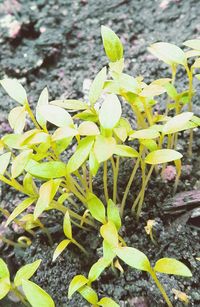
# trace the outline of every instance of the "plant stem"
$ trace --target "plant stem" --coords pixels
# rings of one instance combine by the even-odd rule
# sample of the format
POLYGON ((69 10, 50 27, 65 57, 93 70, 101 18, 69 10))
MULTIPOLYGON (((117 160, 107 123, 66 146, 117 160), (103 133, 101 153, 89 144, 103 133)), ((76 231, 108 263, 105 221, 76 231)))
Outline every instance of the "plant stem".
MULTIPOLYGON (((193 107, 192 103, 193 89, 193 76, 192 69, 190 70, 188 66, 188 64, 185 68, 188 76, 189 82, 189 103, 188 108, 189 112, 192 112, 193 107)), ((193 131, 191 128, 190 130, 189 147, 188 152, 189 156, 192 156, 192 151, 193 135, 193 131)))
POLYGON ((165 300, 168 306, 169 307, 173 307, 172 303, 171 303, 169 298, 166 293, 162 285, 158 279, 154 270, 152 268, 150 272, 149 270, 149 272, 151 276, 155 282, 158 288, 163 296, 163 297, 165 300))
POLYGON ((11 291, 13 291, 17 298, 18 297, 19 299, 24 305, 29 307, 30 305, 26 300, 25 296, 16 288, 14 284, 11 284, 11 291))
MULTIPOLYGON (((144 183, 144 187, 145 189, 147 185, 153 170, 154 169, 154 165, 151 165, 150 169, 146 177, 145 184, 144 183)), ((132 213, 134 212, 139 200, 140 200, 140 198, 142 194, 142 188, 138 195, 136 199, 133 204, 132 209, 132 213)))
MULTIPOLYGON (((51 209, 56 209, 60 211, 64 214, 65 214, 67 210, 68 211, 71 217, 72 217, 80 221, 82 221, 82 216, 81 216, 70 209, 53 200, 51 204, 51 209)), ((87 224, 95 228, 96 228, 96 227, 93 221, 89 220, 90 219, 85 219, 85 224, 87 224)))
POLYGON ((111 157, 111 161, 113 172, 113 201, 116 205, 117 195, 117 184, 118 176, 117 167, 114 161, 113 157, 111 157))
POLYGON ((82 252, 88 256, 88 253, 84 247, 74 239, 70 240, 73 242, 71 243, 74 243, 82 252))
POLYGON ((90 170, 89 172, 89 190, 92 194, 93 192, 93 187, 92 178, 92 174, 90 170))
POLYGON ((131 186, 134 178, 139 166, 140 160, 139 158, 138 158, 135 164, 130 177, 125 190, 121 204, 120 212, 121 216, 122 218, 123 216, 124 210, 126 202, 127 197, 131 186))
POLYGON ((107 161, 104 161, 103 176, 104 191, 105 199, 107 203, 109 199, 108 191, 107 182, 107 161))
POLYGON ((36 128, 41 130, 41 128, 37 122, 33 113, 31 109, 29 103, 28 105, 28 101, 25 105, 26 110, 28 113, 31 119, 36 127, 36 128))
POLYGON ((142 96, 141 100, 143 104, 146 115, 148 121, 150 126, 154 125, 153 124, 153 119, 148 107, 146 103, 145 97, 144 99, 142 96))
POLYGON ((84 164, 82 165, 83 179, 83 183, 86 191, 88 191, 88 187, 87 176, 87 172, 86 165, 84 164))
POLYGON ((143 159, 141 161, 142 177, 142 184, 141 195, 140 200, 138 206, 137 215, 137 219, 138 221, 141 211, 142 205, 143 205, 145 190, 146 184, 145 186, 146 178, 146 165, 143 159))
POLYGON ((33 196, 29 194, 28 194, 23 187, 23 186, 20 185, 16 180, 14 182, 6 178, 5 176, 1 175, 0 176, 0 181, 1 181, 12 187, 17 190, 23 193, 28 195, 29 196, 33 196), (17 184, 15 183, 17 182, 17 184))

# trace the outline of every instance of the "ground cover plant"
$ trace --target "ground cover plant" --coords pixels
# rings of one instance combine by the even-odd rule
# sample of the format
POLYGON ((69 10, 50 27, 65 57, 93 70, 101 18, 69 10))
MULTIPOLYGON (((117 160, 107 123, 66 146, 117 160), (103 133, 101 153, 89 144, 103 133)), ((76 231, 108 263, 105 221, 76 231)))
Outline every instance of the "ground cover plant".
MULTIPOLYGON (((34 235, 34 228, 39 227, 48 237, 51 244, 52 239, 48 231, 41 222, 40 218, 44 212, 55 209, 63 212, 63 230, 66 238, 57 244, 52 261, 56 260, 69 244, 75 244, 83 254, 88 255, 87 246, 84 246, 74 238, 72 226, 85 230, 99 230, 102 239, 103 255, 91 268, 87 277, 80 275, 75 276, 71 282, 68 293, 69 298, 77 291, 90 303, 95 306, 120 306, 109 297, 99 298, 91 285, 109 265, 122 271, 121 260, 132 267, 149 273, 158 287, 168 306, 172 305, 163 287, 159 281, 156 272, 191 277, 191 271, 180 261, 170 258, 160 258, 153 268, 146 255, 134 247, 128 247, 120 234, 127 197, 137 174, 140 170, 142 181, 141 188, 133 202, 131 211, 134 219, 139 220, 147 186, 153 172, 157 173, 164 172, 167 163, 174 163, 176 168, 176 176, 174 191, 176 191, 181 173, 181 162, 182 154, 177 149, 179 132, 189 129, 188 148, 188 155, 192 156, 193 129, 199 125, 199 118, 192 113, 192 98, 195 93, 193 86, 193 77, 200 65, 199 59, 200 51, 198 40, 186 41, 185 45, 193 49, 185 52, 177 46, 167 43, 155 43, 150 47, 149 51, 170 66, 172 71, 172 78, 161 78, 146 85, 141 76, 134 78, 124 72, 123 46, 117 35, 109 28, 102 26, 101 32, 104 48, 109 61, 108 66, 102 68, 94 80, 90 88, 88 101, 70 99, 49 101, 47 87, 41 92, 35 111, 31 110, 26 92, 20 83, 13 79, 0 80, 2 87, 19 105, 9 112, 8 120, 13 132, 2 137, 1 141, 0 172, 0 180, 27 196, 12 212, 1 211, 7 218, 6 227, 11 223, 15 222, 27 231, 27 237, 23 238, 27 244, 30 235, 34 235), (122 196, 118 192, 118 179, 120 159, 129 159, 132 172, 122 196), (182 65, 188 77, 188 88, 181 93, 176 90, 174 82, 178 65, 182 65), (103 168, 104 199, 99 199, 93 188, 93 181, 100 168, 103 168), (136 118, 137 126, 132 128, 128 118, 122 115, 122 103, 129 103, 136 118), (153 109, 159 100, 159 95, 166 95, 166 109, 164 114, 159 114, 153 109), (72 143, 76 146, 71 158, 66 159, 68 146, 72 143), (113 187, 108 186, 108 168, 112 168, 113 176, 113 187), (28 116, 32 122, 31 128, 27 129, 26 124, 28 116), (34 205, 34 213, 28 213, 27 209, 34 205), (191 57, 196 59, 189 66, 188 61, 191 57)), ((47 295, 44 291, 39 297, 26 294, 28 286, 32 285, 23 277, 22 282, 24 294, 32 306, 43 305, 47 295)), ((9 291, 8 272, 2 259, 1 284, 6 289, 1 298, 9 291)), ((8 245, 16 243, 7 241, 8 245)), ((53 306, 51 300, 48 306, 53 306)))

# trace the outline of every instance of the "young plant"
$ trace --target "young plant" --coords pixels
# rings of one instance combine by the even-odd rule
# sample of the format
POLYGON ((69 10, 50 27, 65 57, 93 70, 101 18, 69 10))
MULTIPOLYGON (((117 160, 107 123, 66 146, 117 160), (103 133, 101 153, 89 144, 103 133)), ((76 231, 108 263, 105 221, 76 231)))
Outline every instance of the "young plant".
POLYGON ((98 297, 94 294, 94 290, 90 287, 92 282, 96 280, 106 268, 114 263, 114 259, 117 257, 133 268, 149 273, 155 282, 166 302, 168 306, 173 307, 163 287, 157 277, 156 273, 170 274, 188 277, 192 276, 190 270, 181 262, 172 258, 162 258, 157 261, 154 267, 152 267, 146 255, 137 249, 131 247, 127 247, 125 243, 118 233, 121 226, 121 221, 118 209, 110 199, 107 208, 107 218, 105 214, 105 208, 98 198, 92 194, 88 202, 89 209, 93 217, 103 224, 100 229, 101 236, 103 237, 103 257, 98 260, 91 268, 87 278, 82 275, 75 276, 71 282, 69 287, 68 294, 69 299, 76 290, 92 304, 98 307, 98 297), (83 295, 87 293, 87 298, 83 295))
POLYGON ((4 298, 11 291, 18 299, 20 301, 26 306, 30 306, 34 307, 43 306, 54 307, 55 305, 51 297, 41 288, 33 282, 29 280, 34 274, 38 268, 42 260, 38 260, 32 263, 27 264, 19 269, 16 274, 13 283, 10 279, 10 275, 8 267, 2 258, 0 258, 0 300, 4 298))
MULTIPOLYGON (((138 171, 140 168, 142 185, 133 203, 132 210, 139 219, 144 201, 145 191, 153 171, 158 175, 160 163, 163 171, 167 163, 175 163, 177 173, 174 190, 176 190, 181 172, 181 162, 182 154, 177 151, 178 133, 190 129, 190 139, 189 150, 191 154, 192 142, 192 129, 200 125, 200 119, 192 114, 192 99, 194 92, 192 83, 194 70, 199 67, 199 59, 189 68, 187 59, 191 54, 185 53, 177 46, 166 43, 155 43, 150 48, 151 52, 170 66, 172 71, 172 77, 155 80, 148 84, 144 83, 142 77, 135 77, 124 73, 124 55, 123 46, 118 36, 108 27, 102 26, 101 32, 104 48, 109 61, 108 67, 103 67, 94 79, 89 90, 88 101, 82 101, 73 99, 49 101, 47 87, 43 90, 39 97, 34 113, 31 109, 25 89, 17 80, 5 79, 0 81, 1 85, 11 98, 15 100, 19 105, 12 109, 7 117, 13 132, 2 137, 0 141, 0 180, 26 196, 24 200, 10 213, 7 212, 7 226, 13 221, 21 224, 26 231, 30 233, 35 227, 40 227, 47 235, 51 243, 51 237, 41 221, 44 212, 55 209, 60 211, 64 214, 63 228, 66 238, 59 243, 53 255, 54 262, 70 243, 76 244, 85 254, 85 248, 74 239, 72 232, 72 224, 82 229, 99 229, 103 239, 103 256, 91 269, 87 278, 79 276, 70 291, 70 297, 76 290, 95 306, 118 306, 110 298, 103 298, 99 301, 97 295, 91 287, 91 283, 98 278, 103 270, 110 265, 124 271, 118 261, 113 260, 117 257, 133 267, 146 271, 152 276, 169 306, 171 304, 162 286, 156 277, 156 272, 191 276, 190 271, 181 263, 173 259, 164 258, 159 260, 153 268, 144 254, 133 248, 127 247, 123 239, 118 233, 121 226, 121 222, 130 189, 138 171), (128 158, 133 166, 132 171, 123 195, 118 194, 118 178, 121 158, 128 158), (178 94, 174 82, 178 65, 182 65, 186 70, 189 80, 189 89, 178 94), (95 194, 93 183, 94 177, 102 166, 103 172, 104 199, 100 200, 95 194), (137 121, 137 127, 131 127, 128 119, 122 115, 122 101, 130 104, 137 121), (165 93, 168 97, 165 114, 158 114, 153 108, 158 102, 159 96, 165 93), (111 165, 113 173, 113 187, 108 187, 108 169, 111 165), (75 150, 68 158, 68 147, 73 143, 75 150), (31 120, 31 129, 27 130, 26 121, 28 116, 31 120), (35 206, 33 214, 27 214, 26 210, 31 206, 35 206), (188 112, 182 112, 183 104, 188 104, 188 112), (175 110, 175 116, 169 117, 168 110, 175 110), (133 141, 129 147, 129 140, 133 141), (104 200, 108 207, 104 206, 104 200)), ((23 288, 32 305, 29 289, 33 286, 31 291, 37 292, 37 287, 30 282, 25 280, 23 288)), ((191 55, 199 56, 199 46, 197 41, 195 45, 196 50, 191 55)), ((192 44, 187 45, 193 48, 192 44)))

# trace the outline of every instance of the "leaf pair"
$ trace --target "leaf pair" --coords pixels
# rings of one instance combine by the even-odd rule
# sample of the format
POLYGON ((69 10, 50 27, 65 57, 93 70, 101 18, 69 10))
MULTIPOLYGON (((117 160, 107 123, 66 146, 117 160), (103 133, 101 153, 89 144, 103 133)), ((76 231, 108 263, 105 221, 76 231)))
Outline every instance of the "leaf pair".
POLYGON ((10 274, 8 268, 5 262, 0 257, 0 299, 3 299, 8 293, 11 290, 15 292, 15 288, 18 289, 18 287, 22 286, 23 291, 27 299, 31 305, 31 306, 35 307, 42 306, 54 307, 55 305, 51 297, 44 290, 34 283, 28 280, 34 275, 34 274, 37 270, 42 260, 38 260, 32 263, 26 265, 19 269, 16 274, 14 280, 13 284, 11 289, 10 274))
POLYGON ((74 293, 78 291, 89 303, 95 306, 110 307, 118 307, 120 306, 111 299, 107 297, 103 298, 99 300, 97 295, 96 292, 87 284, 91 281, 82 275, 76 275, 72 280, 69 286, 68 294, 68 298, 71 298, 74 293))
POLYGON ((115 226, 117 230, 119 230, 121 226, 121 220, 117 206, 115 205, 111 199, 109 199, 107 206, 107 218, 106 216, 106 212, 105 207, 101 200, 95 195, 91 193, 88 193, 87 198, 87 202, 88 208, 93 218, 100 222, 100 223, 105 224, 108 222, 106 221, 111 221, 115 226))

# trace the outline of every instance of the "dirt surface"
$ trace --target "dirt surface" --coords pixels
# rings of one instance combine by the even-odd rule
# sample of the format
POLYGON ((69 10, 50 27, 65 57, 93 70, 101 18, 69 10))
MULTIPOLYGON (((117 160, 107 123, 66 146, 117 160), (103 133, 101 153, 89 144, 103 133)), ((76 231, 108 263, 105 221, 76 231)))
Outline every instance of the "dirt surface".
MULTIPOLYGON (((199 1, 189 0, 177 1, 164 0, 152 1, 139 0, 93 1, 44 0, 30 1, 5 0, 0 5, 0 63, 0 78, 6 76, 18 78, 26 87, 31 105, 35 105, 42 89, 47 85, 52 99, 57 98, 78 98, 83 97, 89 82, 107 61, 103 49, 100 37, 100 28, 101 24, 110 26, 121 38, 125 47, 126 71, 134 76, 143 75, 147 82, 159 77, 170 76, 168 68, 163 64, 152 57, 147 50, 147 45, 160 40, 181 45, 184 40, 200 37, 199 8, 199 1)), ((152 179, 147 192, 143 214, 138 225, 130 214, 130 207, 138 190, 140 181, 138 177, 132 188, 133 193, 129 197, 122 234, 128 245, 136 247, 147 254, 152 264, 160 257, 174 257, 181 260, 191 268, 193 275, 192 279, 164 276, 159 276, 175 306, 183 306, 183 304, 175 300, 172 292, 172 288, 186 292, 190 298, 190 306, 200 306, 200 270, 195 258, 199 256, 200 246, 200 232, 198 228, 199 221, 190 218, 180 219, 180 216, 165 214, 164 207, 172 200, 173 182, 163 182, 160 178, 152 179), (158 245, 153 245, 143 229, 149 218, 156 219, 155 237, 158 245)), ((67 288, 72 277, 78 273, 87 274, 90 265, 101 256, 101 240, 96 233, 84 233, 80 235, 77 230, 76 238, 82 240, 94 256, 89 259, 85 259, 78 250, 70 248, 53 264, 51 260, 55 245, 51 247, 45 237, 39 232, 31 247, 24 252, 1 245, 0 253, 6 259, 14 274, 18 266, 42 257, 43 261, 34 280, 52 295, 58 307, 70 306, 75 307, 88 305, 75 295, 71 302, 67 301, 67 288)), ((124 266, 125 274, 120 274, 111 270, 106 271, 94 285, 100 296, 107 295, 120 302, 120 306, 147 306, 154 307, 165 306, 160 294, 151 280, 145 273, 130 269, 124 266)), ((200 161, 199 157, 200 143, 199 133, 196 131, 193 160, 184 160, 185 170, 178 188, 178 192, 200 188, 200 161), (189 164, 190 171, 186 172, 189 164)), ((61 229, 62 219, 60 215, 56 213, 47 215, 43 222, 49 227, 54 239, 55 244, 63 238, 61 229)), ((9 128, 4 118, 11 107, 15 105, 2 90, 0 94, 1 106, 1 133, 7 132, 9 128)), ((19 196, 9 190, 3 184, 1 196, 2 205, 10 210, 19 200, 19 196)), ((122 162, 122 171, 119 178, 119 191, 122 196, 130 168, 130 161, 122 162)), ((178 71, 178 80, 181 88, 188 85, 182 69, 178 71)), ((102 196, 102 186, 99 176, 96 180, 96 191, 98 196, 102 196)), ((18 235, 16 229, 10 228, 7 235, 15 240, 18 235)), ((179 145, 182 152, 186 152, 186 143, 182 140, 179 145)), ((198 92, 195 101, 195 111, 199 115, 198 92)), ((19 304, 13 304, 3 301, 0 306, 19 306, 19 304)))

